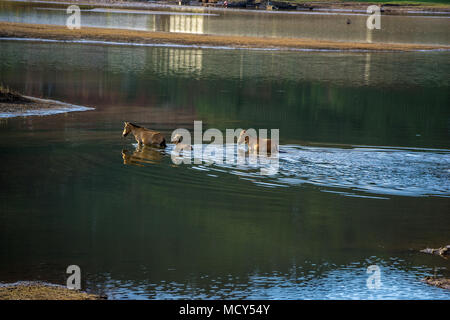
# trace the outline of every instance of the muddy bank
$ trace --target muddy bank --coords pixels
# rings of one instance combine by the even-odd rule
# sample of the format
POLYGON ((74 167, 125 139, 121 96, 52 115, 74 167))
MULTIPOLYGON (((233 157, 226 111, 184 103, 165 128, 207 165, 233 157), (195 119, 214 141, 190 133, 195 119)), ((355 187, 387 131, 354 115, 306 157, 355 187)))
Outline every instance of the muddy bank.
POLYGON ((4 284, 0 285, 0 300, 101 300, 106 299, 106 297, 88 293, 77 290, 70 290, 63 286, 36 282, 18 282, 20 283, 8 284, 4 284))
POLYGON ((26 96, 20 94, 3 87, 0 87, 0 118, 8 118, 21 116, 42 115, 48 115, 68 112, 94 110, 94 108, 92 108, 74 105, 54 100, 44 99, 26 96))
POLYGON ((430 285, 444 289, 450 290, 450 279, 442 278, 425 277, 422 281, 430 285))
POLYGON ((450 46, 440 45, 378 43, 345 42, 337 41, 326 41, 309 39, 289 38, 275 38, 240 36, 199 35, 195 34, 160 32, 114 29, 85 27, 84 28, 71 30, 63 26, 35 24, 28 24, 4 22, 0 22, 0 37, 5 38, 30 38, 35 39, 72 40, 83 40, 143 44, 164 44, 221 47, 244 48, 279 49, 294 49, 360 51, 406 51, 429 50, 450 50, 450 46))
MULTIPOLYGON (((422 281, 430 285, 438 287, 444 289, 450 290, 450 279, 446 278, 426 277, 422 280, 422 281)), ((421 250, 420 251, 420 252, 439 256, 445 259, 449 259, 447 258, 450 257, 450 245, 447 245, 442 247, 434 249, 435 248, 428 248, 421 250)))

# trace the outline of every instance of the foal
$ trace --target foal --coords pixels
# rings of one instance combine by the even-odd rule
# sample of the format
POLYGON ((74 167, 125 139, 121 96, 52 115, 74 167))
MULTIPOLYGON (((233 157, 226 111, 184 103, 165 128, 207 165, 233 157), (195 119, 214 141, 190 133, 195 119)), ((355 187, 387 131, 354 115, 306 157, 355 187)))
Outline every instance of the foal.
POLYGON ((183 139, 183 137, 179 134, 177 134, 173 137, 171 142, 175 144, 175 151, 179 152, 185 150, 190 151, 188 150, 193 150, 192 146, 189 144, 181 143, 183 139))
POLYGON ((238 138, 237 143, 240 144, 244 143, 248 145, 248 148, 250 152, 260 153, 261 152, 265 144, 267 154, 277 153, 279 145, 276 142, 272 147, 272 140, 270 139, 259 139, 246 131, 247 130, 242 130, 238 138))

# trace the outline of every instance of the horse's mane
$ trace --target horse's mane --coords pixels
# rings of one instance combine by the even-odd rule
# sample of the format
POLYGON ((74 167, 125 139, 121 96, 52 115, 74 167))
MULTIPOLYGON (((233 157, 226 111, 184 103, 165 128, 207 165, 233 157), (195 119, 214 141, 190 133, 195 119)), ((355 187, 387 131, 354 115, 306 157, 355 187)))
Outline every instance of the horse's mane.
POLYGON ((129 124, 137 128, 141 128, 142 127, 130 122, 129 124))

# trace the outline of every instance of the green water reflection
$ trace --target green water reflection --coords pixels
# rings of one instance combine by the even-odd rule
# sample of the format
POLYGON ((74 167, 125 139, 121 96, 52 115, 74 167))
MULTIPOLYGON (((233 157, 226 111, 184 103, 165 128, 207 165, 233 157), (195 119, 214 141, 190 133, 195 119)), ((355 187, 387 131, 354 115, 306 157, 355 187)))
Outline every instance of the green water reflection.
MULTIPOLYGON (((249 181, 227 169, 220 171, 202 171, 200 166, 175 166, 168 155, 150 155, 152 161, 141 166, 124 165, 123 148, 135 153, 134 141, 120 138, 124 120, 136 122, 168 134, 177 127, 192 129, 192 120, 204 120, 204 128, 280 128, 280 144, 401 146, 448 149, 449 133, 449 53, 370 54, 304 53, 118 47, 2 42, 0 48, 0 81, 28 94, 47 97, 97 108, 93 111, 43 117, 16 118, 0 121, 0 145, 1 151, 0 281, 41 280, 65 283, 65 267, 76 263, 82 268, 84 288, 106 293, 115 298, 219 297, 306 298, 449 298, 447 292, 419 283, 420 276, 435 273, 448 275, 448 261, 418 254, 417 248, 445 245, 449 232, 449 198, 387 195, 382 199, 347 197, 326 186, 310 185, 268 188, 249 181), (376 263, 383 267, 384 288, 377 292, 369 292, 365 286, 367 266, 376 263)), ((426 167, 427 155, 421 162, 433 177, 433 167, 426 167)), ((388 160, 378 171, 383 172, 390 164, 388 160)))

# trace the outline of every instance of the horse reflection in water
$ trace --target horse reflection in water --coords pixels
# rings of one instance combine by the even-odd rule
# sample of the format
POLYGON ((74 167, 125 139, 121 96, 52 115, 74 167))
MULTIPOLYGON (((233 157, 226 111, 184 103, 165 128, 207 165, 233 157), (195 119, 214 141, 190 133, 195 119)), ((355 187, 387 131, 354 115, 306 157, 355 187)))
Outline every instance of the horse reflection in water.
POLYGON ((132 165, 143 166, 146 164, 156 164, 161 162, 164 156, 161 150, 153 148, 148 146, 138 145, 135 150, 131 153, 130 151, 123 149, 122 152, 123 163, 127 165, 132 165))

